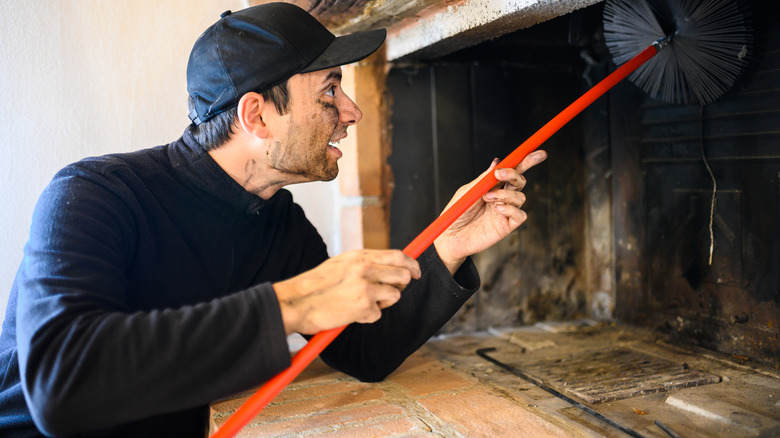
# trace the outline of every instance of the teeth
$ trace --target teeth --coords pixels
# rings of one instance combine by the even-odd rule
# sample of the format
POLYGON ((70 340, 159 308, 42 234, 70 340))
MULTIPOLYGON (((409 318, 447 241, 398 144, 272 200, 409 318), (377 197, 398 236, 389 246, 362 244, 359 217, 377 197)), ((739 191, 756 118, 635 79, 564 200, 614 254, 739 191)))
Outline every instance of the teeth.
POLYGON ((339 143, 339 141, 330 141, 328 142, 329 146, 334 147, 338 147, 339 143))

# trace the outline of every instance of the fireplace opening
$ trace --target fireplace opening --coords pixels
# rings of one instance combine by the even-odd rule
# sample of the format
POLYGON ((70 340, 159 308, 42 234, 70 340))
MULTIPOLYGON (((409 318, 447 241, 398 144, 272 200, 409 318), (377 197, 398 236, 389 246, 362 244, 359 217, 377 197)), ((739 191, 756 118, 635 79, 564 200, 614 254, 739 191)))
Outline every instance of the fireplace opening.
MULTIPOLYGON (((528 172, 527 222, 499 245, 474 257, 483 281, 481 289, 442 332, 475 332, 498 328, 521 327, 544 321, 570 321, 580 318, 643 327, 678 344, 698 347, 780 368, 780 127, 780 37, 776 7, 753 2, 757 45, 755 66, 730 94, 707 106, 658 103, 625 80, 540 146, 550 154, 546 163, 528 172), (710 209, 714 183, 706 167, 710 167, 716 184, 714 209, 710 209)), ((455 189, 485 171, 493 158, 503 158, 549 120, 614 69, 604 43, 601 24, 603 4, 598 4, 442 57, 392 62, 387 85, 392 98, 392 153, 390 161, 394 177, 390 233, 391 247, 403 247, 439 214, 455 189)))

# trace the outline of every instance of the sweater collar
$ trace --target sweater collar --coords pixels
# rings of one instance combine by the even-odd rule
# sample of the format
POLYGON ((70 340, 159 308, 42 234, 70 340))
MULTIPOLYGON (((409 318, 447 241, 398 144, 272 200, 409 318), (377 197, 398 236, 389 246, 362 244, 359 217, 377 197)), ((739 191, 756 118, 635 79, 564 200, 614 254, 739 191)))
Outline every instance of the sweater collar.
POLYGON ((174 171, 187 183, 195 186, 237 213, 255 214, 275 198, 266 200, 246 190, 228 175, 198 143, 187 129, 182 137, 169 145, 169 155, 174 171))

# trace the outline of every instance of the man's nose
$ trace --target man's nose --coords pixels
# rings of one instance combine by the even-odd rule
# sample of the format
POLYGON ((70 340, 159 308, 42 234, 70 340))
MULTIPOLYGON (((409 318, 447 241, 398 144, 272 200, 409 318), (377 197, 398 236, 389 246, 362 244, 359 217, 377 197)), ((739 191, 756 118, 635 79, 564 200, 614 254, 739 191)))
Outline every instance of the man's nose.
POLYGON ((337 106, 339 113, 339 122, 345 125, 353 125, 359 122, 362 117, 362 113, 357 105, 344 93, 337 106))

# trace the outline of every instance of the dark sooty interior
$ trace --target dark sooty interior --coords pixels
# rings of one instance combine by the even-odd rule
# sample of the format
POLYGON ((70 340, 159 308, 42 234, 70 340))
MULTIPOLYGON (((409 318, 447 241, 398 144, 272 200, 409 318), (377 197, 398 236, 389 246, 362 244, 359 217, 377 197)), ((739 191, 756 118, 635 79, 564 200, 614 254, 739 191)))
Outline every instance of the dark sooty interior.
MULTIPOLYGON (((585 317, 647 327, 680 342, 777 365, 780 357, 780 81, 780 29, 776 6, 754 1, 755 49, 749 71, 726 96, 707 106, 668 104, 652 100, 627 80, 619 84, 541 146, 550 154, 546 163, 528 172, 528 221, 500 245, 474 258, 482 275, 482 288, 444 331, 471 331, 585 317), (717 184, 715 208, 711 213, 713 183, 707 164, 717 184), (710 264, 711 228, 714 244, 710 264)), ((391 246, 402 248, 438 215, 456 188, 485 170, 494 157, 502 158, 614 69, 603 41, 601 18, 603 4, 599 4, 437 59, 394 65, 388 79, 393 101, 393 151, 390 159, 395 181, 391 210, 391 246)))

